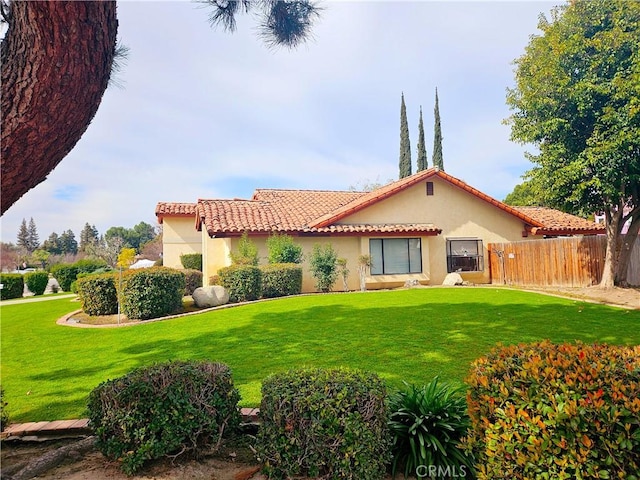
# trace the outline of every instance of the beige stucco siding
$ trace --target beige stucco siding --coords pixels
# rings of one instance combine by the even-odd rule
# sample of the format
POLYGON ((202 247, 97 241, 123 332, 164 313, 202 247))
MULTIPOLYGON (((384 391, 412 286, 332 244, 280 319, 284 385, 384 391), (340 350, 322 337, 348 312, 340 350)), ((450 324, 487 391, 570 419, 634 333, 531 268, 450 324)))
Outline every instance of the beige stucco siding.
MULTIPOLYGON (((461 272, 463 279, 476 283, 486 283, 490 282, 487 244, 493 242, 522 240, 523 221, 483 200, 439 178, 433 178, 434 186, 434 195, 426 196, 426 182, 422 182, 343 219, 339 222, 344 224, 357 223, 381 224, 386 223, 430 223, 442 229, 442 233, 434 237, 427 237, 422 239, 423 271, 430 284, 441 284, 447 272, 446 239, 451 238, 469 237, 482 239, 484 251, 484 272, 461 272)), ((398 276, 406 279, 410 276, 398 276)))
POLYGON ((202 253, 202 242, 200 233, 195 228, 195 217, 177 217, 166 216, 163 220, 163 265, 168 267, 181 269, 183 268, 179 257, 184 254, 198 253, 202 253))

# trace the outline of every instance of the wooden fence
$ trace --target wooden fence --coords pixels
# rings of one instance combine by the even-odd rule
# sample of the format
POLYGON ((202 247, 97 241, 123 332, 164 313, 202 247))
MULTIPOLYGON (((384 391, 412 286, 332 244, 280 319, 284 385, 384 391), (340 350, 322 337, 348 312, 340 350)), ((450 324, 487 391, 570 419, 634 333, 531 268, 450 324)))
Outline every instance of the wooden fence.
MULTIPOLYGON (((597 236, 572 237, 488 244, 491 278, 492 283, 499 284, 530 286, 544 286, 580 287, 598 284, 602 277, 606 248, 606 236, 597 236)), ((632 251, 627 280, 630 285, 640 285, 640 241, 637 240, 632 251)))

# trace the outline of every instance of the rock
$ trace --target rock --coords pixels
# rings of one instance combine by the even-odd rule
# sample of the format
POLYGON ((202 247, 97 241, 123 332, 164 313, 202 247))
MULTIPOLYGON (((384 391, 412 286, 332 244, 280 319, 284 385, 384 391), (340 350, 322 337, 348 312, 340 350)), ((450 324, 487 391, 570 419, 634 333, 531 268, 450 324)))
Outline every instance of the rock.
POLYGON ((420 282, 416 279, 413 279, 405 281, 404 287, 406 288, 410 288, 415 287, 420 285, 420 282))
POLYGON ((200 308, 208 308, 226 304, 229 300, 229 295, 223 286, 215 286, 199 287, 193 292, 192 297, 196 306, 200 308))
POLYGON ((463 279, 462 278, 459 274, 454 272, 455 273, 449 273, 445 278, 442 284, 443 285, 451 286, 458 285, 463 285, 464 283, 463 279))

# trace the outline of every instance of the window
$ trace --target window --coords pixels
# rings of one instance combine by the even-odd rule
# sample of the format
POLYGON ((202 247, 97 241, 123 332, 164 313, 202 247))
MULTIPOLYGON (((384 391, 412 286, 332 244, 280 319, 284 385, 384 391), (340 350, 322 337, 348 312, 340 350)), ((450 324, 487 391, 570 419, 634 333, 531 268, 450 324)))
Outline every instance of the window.
POLYGON ((426 195, 429 196, 433 196, 434 194, 434 187, 433 182, 426 182, 426 195))
POLYGON ((481 239, 471 238, 460 238, 458 239, 447 239, 447 273, 465 271, 471 272, 484 271, 483 246, 481 239))
POLYGON ((421 252, 421 238, 391 238, 389 239, 370 239, 370 245, 371 265, 370 269, 372 275, 422 273, 421 252))

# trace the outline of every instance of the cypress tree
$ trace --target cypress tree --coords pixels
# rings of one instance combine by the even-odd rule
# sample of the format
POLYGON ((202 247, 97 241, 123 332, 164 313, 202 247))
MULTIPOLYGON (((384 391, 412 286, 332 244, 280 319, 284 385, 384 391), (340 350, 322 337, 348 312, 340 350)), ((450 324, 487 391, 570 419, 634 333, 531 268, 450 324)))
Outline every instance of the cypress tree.
POLYGON ((401 102, 401 111, 400 142, 399 169, 399 178, 403 178, 411 175, 411 154, 409 134, 406 112, 406 108, 403 94, 402 93, 401 102))
POLYGON ((419 131, 419 136, 417 148, 417 171, 421 171, 428 168, 428 162, 425 141, 424 129, 423 122, 422 109, 420 106, 419 131))
POLYGON ((435 118, 434 133, 434 142, 432 162, 434 167, 438 168, 443 171, 444 171, 443 157, 442 152, 442 138, 440 117, 439 108, 438 94, 436 89, 435 101, 434 114, 435 118))
POLYGON ((40 244, 36 226, 34 221, 31 216, 28 227, 28 251, 31 252, 35 251, 39 246, 40 244))

